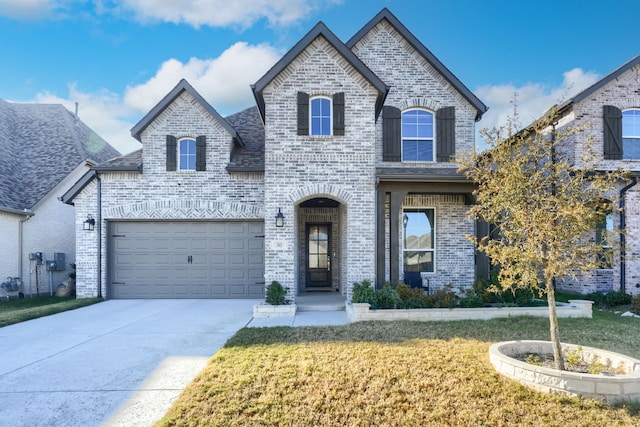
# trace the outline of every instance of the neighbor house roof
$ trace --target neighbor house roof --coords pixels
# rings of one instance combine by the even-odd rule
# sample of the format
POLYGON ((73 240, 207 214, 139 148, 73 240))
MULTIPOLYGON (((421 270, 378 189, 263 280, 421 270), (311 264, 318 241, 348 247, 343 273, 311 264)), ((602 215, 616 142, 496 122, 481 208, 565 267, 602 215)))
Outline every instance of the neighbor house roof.
POLYGON ((388 86, 365 65, 353 52, 328 29, 324 23, 319 22, 261 78, 252 86, 255 99, 263 121, 265 118, 265 103, 262 92, 269 83, 275 78, 312 43, 319 37, 325 38, 355 70, 367 80, 378 92, 378 96, 376 104, 375 116, 378 117, 387 94, 389 90, 388 86))
POLYGON ((29 210, 83 162, 87 161, 91 164, 99 164, 121 154, 63 106, 59 104, 37 104, 11 103, 0 99, 0 210, 15 212, 29 210))
POLYGON ((213 116, 215 120, 219 122, 232 137, 236 145, 242 146, 243 142, 238 133, 198 92, 183 78, 164 98, 131 129, 131 135, 141 142, 141 134, 169 105, 185 91, 191 95, 195 99, 213 116))
POLYGON ((346 45, 350 50, 370 31, 384 19, 421 55, 475 108, 477 112, 476 121, 480 120, 482 116, 489 108, 467 88, 448 68, 444 66, 432 52, 428 49, 393 15, 389 9, 384 8, 347 42, 346 45))

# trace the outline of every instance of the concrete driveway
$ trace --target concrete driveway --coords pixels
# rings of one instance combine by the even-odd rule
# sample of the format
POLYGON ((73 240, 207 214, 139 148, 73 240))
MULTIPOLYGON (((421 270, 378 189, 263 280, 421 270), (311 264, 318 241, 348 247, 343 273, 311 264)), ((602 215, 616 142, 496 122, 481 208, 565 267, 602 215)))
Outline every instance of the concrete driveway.
POLYGON ((181 391, 205 365, 207 361, 236 331, 249 323, 252 317, 252 306, 258 300, 110 300, 91 306, 5 327, 0 328, 0 426, 98 426, 102 425, 147 426, 160 419, 181 391))

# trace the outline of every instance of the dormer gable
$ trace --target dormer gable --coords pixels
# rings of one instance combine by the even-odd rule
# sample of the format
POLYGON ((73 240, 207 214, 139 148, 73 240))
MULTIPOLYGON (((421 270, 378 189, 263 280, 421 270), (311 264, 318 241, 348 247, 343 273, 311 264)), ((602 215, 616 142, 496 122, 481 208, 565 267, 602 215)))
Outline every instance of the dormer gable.
POLYGON ((328 29, 324 23, 319 22, 288 52, 261 78, 251 87, 262 119, 265 120, 265 101, 263 95, 263 90, 275 79, 306 49, 318 38, 322 37, 364 78, 375 88, 378 93, 375 109, 375 116, 378 117, 382 109, 383 104, 389 89, 382 80, 378 77, 341 41, 328 29))
POLYGON ((131 135, 140 142, 141 136, 145 129, 157 118, 164 112, 166 108, 176 100, 183 92, 187 92, 230 134, 235 145, 242 148, 244 144, 236 129, 225 119, 184 79, 181 79, 179 83, 131 129, 131 135))

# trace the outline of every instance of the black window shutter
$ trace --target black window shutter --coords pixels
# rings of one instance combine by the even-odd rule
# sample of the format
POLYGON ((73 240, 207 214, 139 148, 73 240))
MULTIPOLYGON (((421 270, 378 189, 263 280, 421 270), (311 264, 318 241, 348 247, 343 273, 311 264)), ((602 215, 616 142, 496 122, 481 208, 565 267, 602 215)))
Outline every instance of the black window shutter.
POLYGON ((345 133, 345 99, 344 92, 343 92, 333 94, 333 134, 337 136, 343 136, 345 133))
POLYGON ((439 162, 450 162, 455 160, 455 106, 440 108, 436 113, 436 160, 439 162))
POLYGON ((177 142, 176 137, 171 135, 166 135, 166 171, 176 171, 177 163, 177 142))
POLYGON ((622 137, 622 111, 616 107, 608 105, 603 105, 603 125, 604 133, 603 137, 604 147, 604 159, 611 160, 618 160, 622 159, 623 152, 622 137))
POLYGON ((298 92, 298 96, 297 103, 298 104, 297 119, 298 135, 309 135, 309 94, 302 92, 298 92))
POLYGON ((196 171, 206 171, 206 136, 203 135, 196 138, 196 171))
POLYGON ((401 113, 398 108, 390 106, 383 106, 383 161, 401 161, 401 113))

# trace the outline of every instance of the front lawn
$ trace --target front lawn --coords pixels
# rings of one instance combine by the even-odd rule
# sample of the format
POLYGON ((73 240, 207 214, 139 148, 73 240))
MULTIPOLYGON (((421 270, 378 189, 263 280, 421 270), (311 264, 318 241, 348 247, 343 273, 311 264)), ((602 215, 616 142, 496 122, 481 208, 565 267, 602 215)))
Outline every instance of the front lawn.
MULTIPOLYGON (((534 392, 496 373, 488 360, 488 348, 492 342, 517 339, 548 339, 548 320, 523 317, 485 321, 434 322, 365 322, 336 327, 277 328, 241 329, 211 360, 209 364, 183 393, 159 425, 192 425, 223 426, 233 425, 360 426, 382 425, 389 426, 462 425, 510 426, 597 425, 618 426, 640 425, 640 403, 611 407, 594 400, 571 398, 534 392)), ((594 319, 560 319, 561 339, 566 342, 608 349, 640 358, 640 319, 623 318, 608 311, 594 313, 594 319)))
POLYGON ((97 303, 104 300, 97 298, 89 298, 77 299, 74 297, 39 296, 41 297, 28 297, 21 299, 0 299, 0 327, 6 326, 24 321, 33 319, 97 303))

